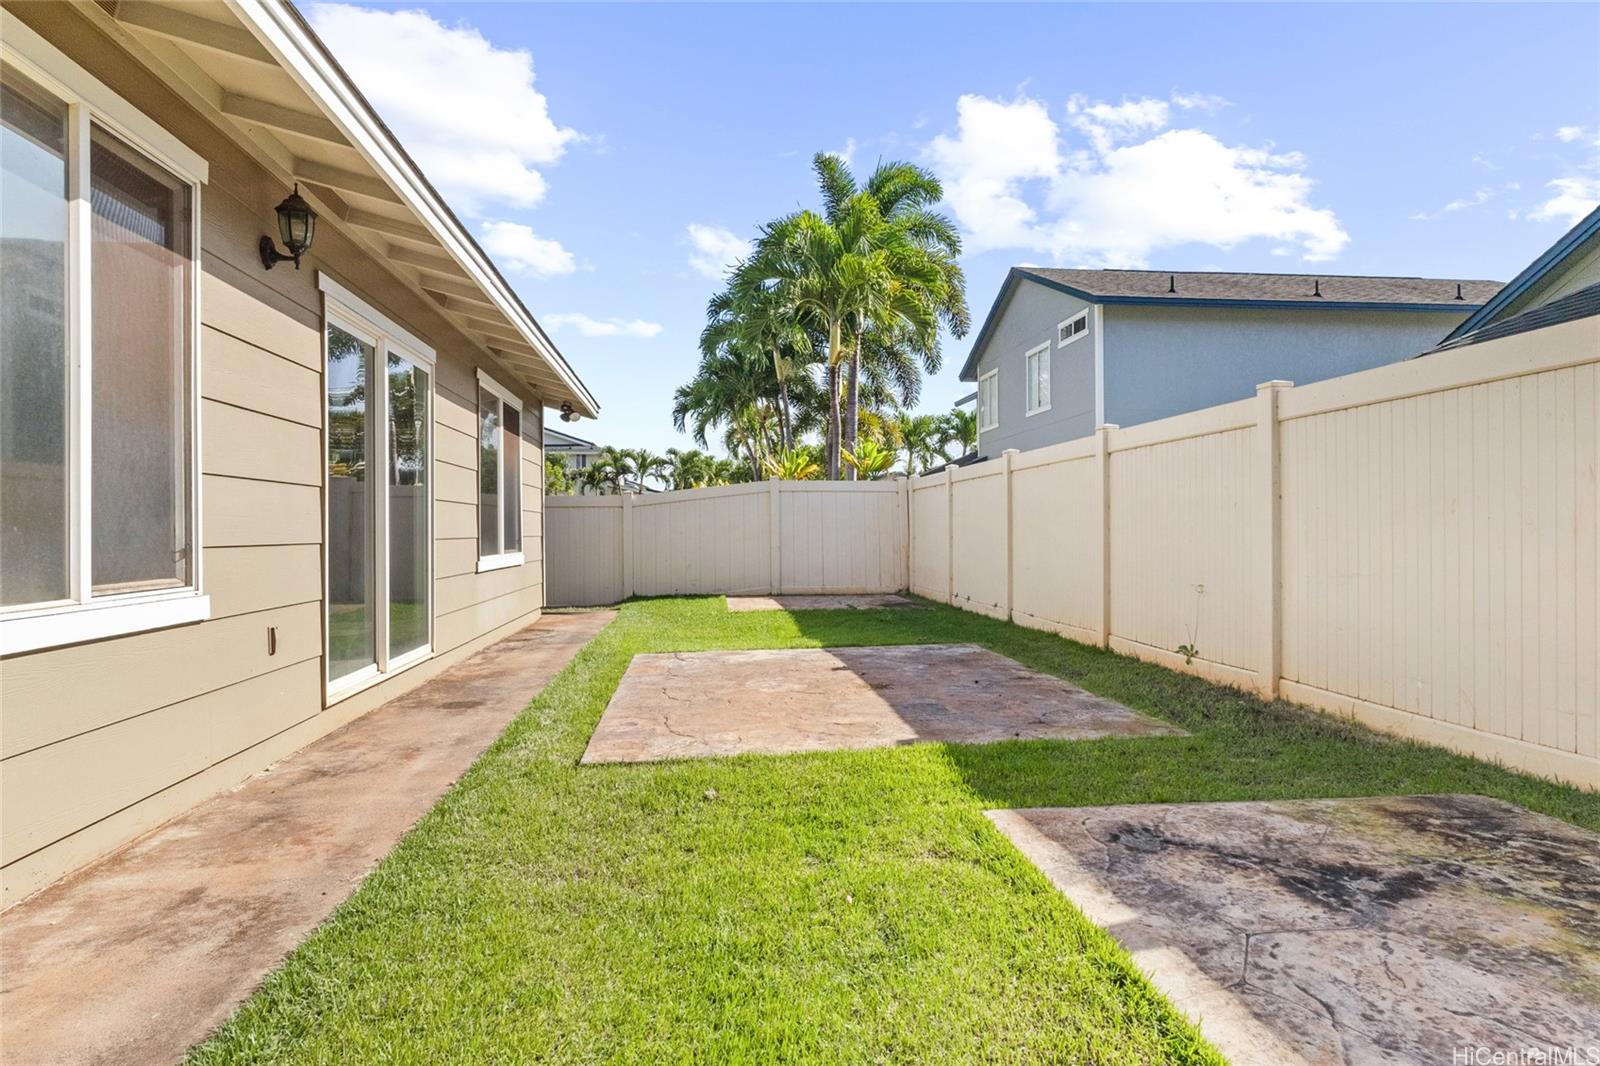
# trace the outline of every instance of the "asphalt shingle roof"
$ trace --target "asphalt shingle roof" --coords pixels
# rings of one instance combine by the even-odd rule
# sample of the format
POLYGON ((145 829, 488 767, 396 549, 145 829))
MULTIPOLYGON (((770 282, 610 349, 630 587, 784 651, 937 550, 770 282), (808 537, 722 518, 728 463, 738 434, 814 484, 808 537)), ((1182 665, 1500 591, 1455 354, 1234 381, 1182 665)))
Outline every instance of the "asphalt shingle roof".
POLYGON ((1470 309, 1482 304, 1503 286, 1500 281, 1340 275, 1062 269, 1021 267, 1021 273, 1078 290, 1099 298, 1295 302, 1324 305, 1352 303, 1369 304, 1418 305, 1459 303, 1470 309))
POLYGON ((1600 314, 1600 282, 1548 303, 1495 322, 1440 344, 1430 351, 1441 351, 1515 335, 1541 328, 1600 314))

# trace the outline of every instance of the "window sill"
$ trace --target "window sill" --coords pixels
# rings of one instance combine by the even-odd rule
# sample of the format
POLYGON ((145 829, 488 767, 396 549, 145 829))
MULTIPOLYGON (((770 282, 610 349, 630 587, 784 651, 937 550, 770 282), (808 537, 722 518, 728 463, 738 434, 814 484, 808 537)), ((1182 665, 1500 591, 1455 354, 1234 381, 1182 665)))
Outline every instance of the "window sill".
POLYGON ((326 689, 325 706, 329 707, 393 678, 407 670, 432 658, 434 653, 430 643, 390 660, 387 670, 380 672, 376 663, 354 673, 329 682, 326 689))
POLYGON ((525 560, 524 555, 521 551, 486 557, 480 557, 477 567, 477 572, 481 573, 524 565, 525 560))
POLYGON ((1031 417, 1037 414, 1048 412, 1052 407, 1048 404, 1029 410, 1025 412, 1025 417, 1031 417))
POLYGON ((34 613, 0 620, 0 656, 93 641, 204 621, 210 617, 209 597, 187 589, 181 593, 143 598, 129 602, 110 602, 68 605, 34 613))

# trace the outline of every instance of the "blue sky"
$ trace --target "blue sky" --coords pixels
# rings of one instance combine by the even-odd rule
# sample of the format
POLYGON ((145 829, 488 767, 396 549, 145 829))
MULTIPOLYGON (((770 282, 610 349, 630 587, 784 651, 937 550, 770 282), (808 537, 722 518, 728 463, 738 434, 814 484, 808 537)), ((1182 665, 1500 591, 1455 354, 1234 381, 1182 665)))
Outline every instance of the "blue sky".
MULTIPOLYGON (((607 443, 660 449, 689 443, 670 427, 671 391, 693 372, 699 328, 719 270, 769 217, 817 202, 808 160, 816 150, 843 151, 862 173, 880 159, 907 159, 935 169, 967 242, 968 297, 979 322, 1008 267, 1015 263, 1510 278, 1600 198, 1600 5, 668 5, 411 3, 395 5, 308 4, 313 23, 494 257, 601 402, 602 417, 576 431, 607 443)), ((969 389, 956 379, 972 336, 945 342, 945 369, 926 383, 922 407, 941 410, 969 389)))

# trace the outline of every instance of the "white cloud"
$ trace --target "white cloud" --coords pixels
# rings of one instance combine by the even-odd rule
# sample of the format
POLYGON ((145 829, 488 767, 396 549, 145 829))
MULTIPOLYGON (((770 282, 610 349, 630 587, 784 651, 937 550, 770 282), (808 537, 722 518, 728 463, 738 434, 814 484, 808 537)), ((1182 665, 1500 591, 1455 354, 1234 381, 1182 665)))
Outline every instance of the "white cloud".
POLYGON ((1526 213, 1527 218, 1537 221, 1560 221, 1570 227, 1593 211, 1600 202, 1600 178, 1569 176, 1555 179, 1547 183, 1547 188, 1555 190, 1554 194, 1542 204, 1526 213))
POLYGON ((1413 220, 1424 221, 1435 220, 1445 215, 1482 205, 1494 196, 1494 190, 1487 187, 1481 187, 1470 197, 1459 198, 1448 203, 1436 211, 1432 212, 1419 212, 1409 216, 1413 220))
POLYGON ((314 3, 306 10, 314 27, 429 177, 461 212, 478 215, 490 202, 529 208, 544 198, 547 183, 538 168, 556 162, 580 133, 553 122, 544 96, 534 88, 533 58, 527 51, 499 49, 468 24, 446 25, 420 10, 371 10, 338 3, 314 3))
POLYGON ((831 153, 837 156, 848 166, 853 165, 854 155, 858 146, 858 142, 855 138, 851 137, 846 139, 845 147, 835 150, 831 153))
POLYGON ((1582 126, 1571 125, 1558 128, 1555 132, 1556 139, 1564 143, 1572 143, 1582 138, 1584 132, 1582 126))
POLYGON ((1198 93, 1185 94, 1174 91, 1171 98, 1173 104, 1184 110, 1200 110, 1211 112, 1229 106, 1231 102, 1222 96, 1198 93))
POLYGON ((1332 210, 1311 205, 1312 180, 1300 173, 1306 162, 1299 153, 1230 145, 1199 129, 1169 129, 1173 102, 1183 111, 1203 109, 1198 95, 1171 101, 1147 98, 1112 104, 1075 97, 1066 104, 1067 123, 1087 145, 1064 150, 1063 132, 1042 101, 1023 97, 1009 102, 967 94, 957 101, 957 133, 934 138, 926 154, 945 183, 947 203, 967 233, 970 250, 1015 248, 1049 253, 1056 262, 1125 267, 1145 266, 1154 250, 1196 242, 1226 249, 1250 239, 1265 238, 1295 249, 1307 260, 1332 259, 1349 241, 1332 210))
POLYGON ((723 279, 731 269, 740 263, 750 254, 751 244, 725 228, 692 223, 687 226, 687 234, 692 251, 689 256, 689 264, 698 272, 707 277, 719 280, 723 279))
POLYGON ((542 316, 539 321, 554 332, 572 328, 585 337, 620 337, 653 338, 662 331, 661 324, 637 319, 627 320, 618 318, 596 319, 582 313, 555 313, 542 316))
POLYGON ((558 241, 537 236, 531 228, 519 223, 489 220, 483 223, 480 229, 480 237, 484 248, 492 257, 512 270, 544 277, 574 273, 576 269, 575 258, 558 241))

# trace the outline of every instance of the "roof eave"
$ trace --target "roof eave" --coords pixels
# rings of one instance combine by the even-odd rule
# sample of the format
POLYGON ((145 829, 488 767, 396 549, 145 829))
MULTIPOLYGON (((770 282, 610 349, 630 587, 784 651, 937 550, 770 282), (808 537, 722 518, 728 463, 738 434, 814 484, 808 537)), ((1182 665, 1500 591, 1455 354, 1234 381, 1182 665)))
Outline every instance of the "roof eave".
POLYGON ((1600 233, 1600 207, 1597 207, 1487 301, 1473 314, 1444 338, 1443 344, 1477 330, 1557 267, 1579 247, 1600 233))
POLYGON ((596 418, 600 405, 446 203, 394 138, 292 4, 258 0, 226 0, 231 11, 273 55, 279 65, 340 129, 350 143, 388 183, 501 313, 513 324, 572 394, 578 413, 596 418))

